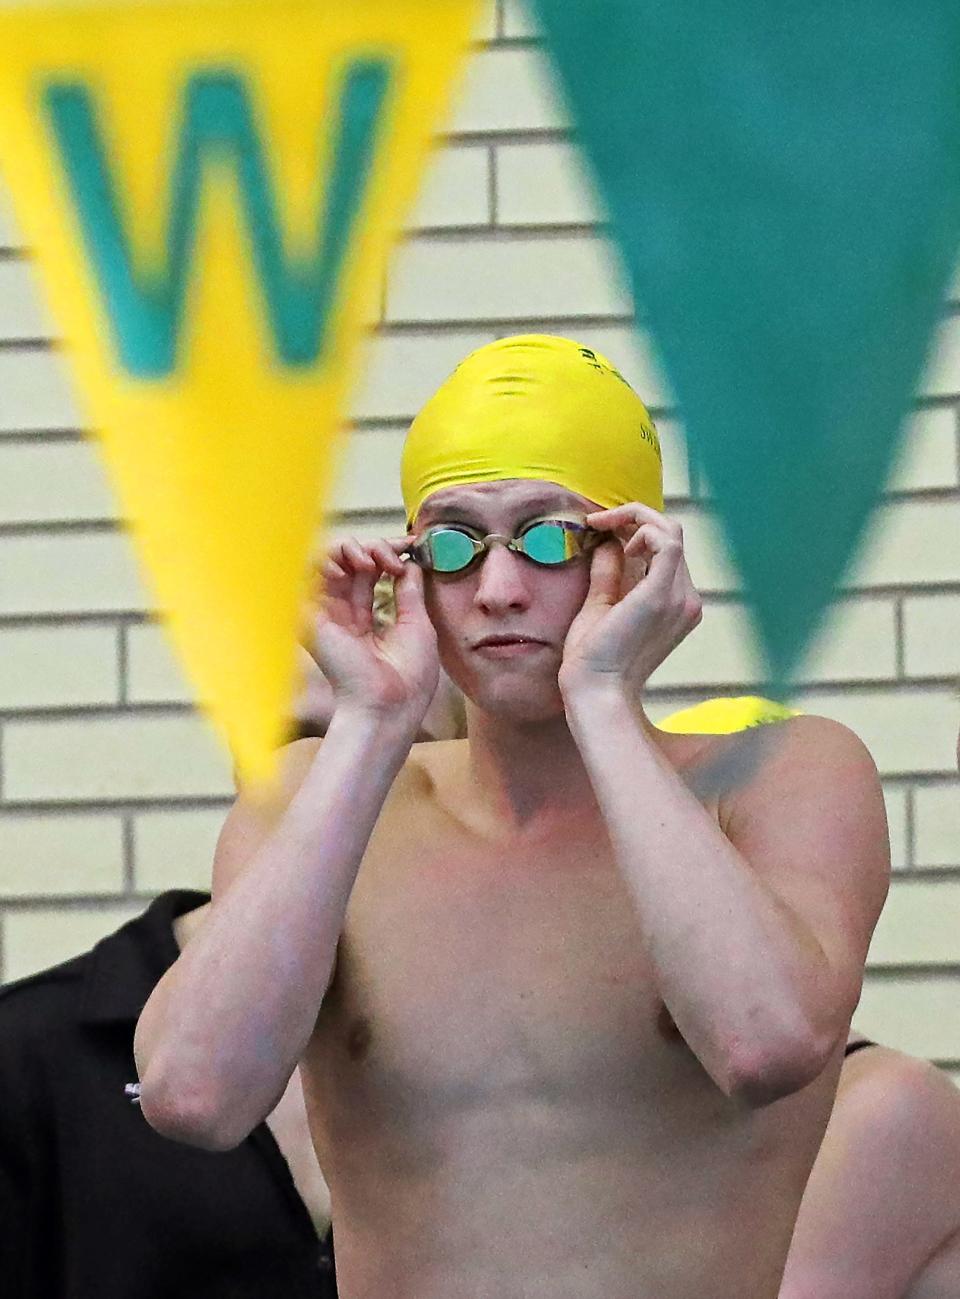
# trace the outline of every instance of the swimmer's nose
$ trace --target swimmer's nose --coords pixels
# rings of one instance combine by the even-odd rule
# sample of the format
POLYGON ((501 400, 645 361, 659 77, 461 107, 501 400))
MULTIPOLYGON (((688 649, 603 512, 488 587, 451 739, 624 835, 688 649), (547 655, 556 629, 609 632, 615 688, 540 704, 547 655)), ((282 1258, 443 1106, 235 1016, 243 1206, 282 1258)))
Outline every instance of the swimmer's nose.
POLYGON ((493 615, 527 609, 530 603, 528 563, 519 555, 500 545, 492 545, 481 563, 478 583, 474 601, 476 606, 493 615))

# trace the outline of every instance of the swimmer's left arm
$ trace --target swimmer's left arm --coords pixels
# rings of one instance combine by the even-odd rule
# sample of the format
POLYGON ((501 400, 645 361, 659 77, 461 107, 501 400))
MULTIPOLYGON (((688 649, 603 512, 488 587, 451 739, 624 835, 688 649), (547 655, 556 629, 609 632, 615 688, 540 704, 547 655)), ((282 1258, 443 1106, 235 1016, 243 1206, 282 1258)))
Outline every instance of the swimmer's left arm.
POLYGON ((844 1037, 859 996, 869 940, 887 892, 888 850, 882 794, 870 757, 849 732, 821 718, 797 718, 778 726, 777 747, 750 786, 729 797, 724 832, 630 715, 627 700, 601 702, 595 697, 572 723, 597 791, 620 867, 636 900, 641 933, 665 1003, 683 1037, 722 1091, 752 1104, 764 1104, 800 1089, 819 1075, 844 1037))
POLYGON ((631 705, 647 677, 699 618, 677 527, 640 505, 606 513, 617 517, 634 508, 654 517, 641 544, 649 562, 649 577, 618 600, 624 548, 602 547, 595 554, 590 595, 566 643, 561 682, 570 726, 589 770, 619 864, 636 900, 640 931, 665 1004, 690 1047, 724 1093, 760 1105, 802 1088, 820 1073, 842 1039, 857 1001, 869 941, 885 897, 889 867, 885 816, 879 779, 867 751, 847 729, 823 719, 800 717, 777 727, 777 747, 753 778, 723 805, 724 830, 684 783, 631 705))

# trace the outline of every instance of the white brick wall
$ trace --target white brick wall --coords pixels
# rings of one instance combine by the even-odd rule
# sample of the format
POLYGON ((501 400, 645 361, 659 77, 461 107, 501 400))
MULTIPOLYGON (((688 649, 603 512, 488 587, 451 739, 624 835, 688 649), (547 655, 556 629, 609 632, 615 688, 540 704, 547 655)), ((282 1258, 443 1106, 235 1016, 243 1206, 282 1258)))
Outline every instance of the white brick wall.
MULTIPOLYGON (((230 765, 190 706, 190 692, 150 616, 151 602, 116 524, 116 506, 98 457, 85 439, 71 384, 6 204, 0 197, 0 299, 0 954, 6 979, 79 951, 164 887, 205 883, 215 836, 231 794, 230 765)), ((459 105, 391 269, 364 376, 351 406, 356 426, 336 489, 337 528, 375 536, 402 523, 396 477, 403 429, 420 404, 468 350, 516 329, 546 328, 569 333, 613 357, 655 411, 663 440, 669 505, 685 523, 693 573, 707 595, 705 621, 651 683, 651 712, 655 717, 704 695, 756 686, 759 671, 733 573, 698 483, 689 483, 682 427, 648 333, 632 330, 632 307, 588 169, 569 136, 564 108, 520 0, 501 0, 484 14, 459 105)), ((960 1069, 960 792, 954 763, 960 671, 960 317, 945 311, 885 504, 797 686, 797 703, 845 721, 865 739, 883 772, 897 882, 876 937, 858 1023, 865 1032, 960 1069)))

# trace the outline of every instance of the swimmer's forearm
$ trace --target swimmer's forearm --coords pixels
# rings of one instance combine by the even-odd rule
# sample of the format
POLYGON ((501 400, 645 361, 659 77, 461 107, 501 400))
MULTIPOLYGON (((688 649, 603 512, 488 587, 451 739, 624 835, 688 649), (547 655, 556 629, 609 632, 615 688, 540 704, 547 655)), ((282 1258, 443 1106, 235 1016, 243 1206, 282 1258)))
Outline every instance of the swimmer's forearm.
POLYGON ((643 942, 655 970, 663 1000, 683 1036, 713 1079, 727 1094, 762 1103, 802 1087, 820 1072, 828 1053, 828 1036, 816 1029, 830 1000, 830 969, 816 939, 746 861, 655 746, 632 713, 624 691, 605 685, 566 699, 568 719, 595 788, 620 867, 635 898, 643 942))
POLYGON ((394 779, 411 747, 412 735, 406 725, 363 716, 335 716, 320 752, 273 833, 265 840, 248 865, 216 901, 206 921, 150 997, 137 1026, 135 1046, 145 1117, 164 1134, 217 1149, 236 1145, 272 1110, 307 1044, 332 972, 348 900, 373 827, 394 779))

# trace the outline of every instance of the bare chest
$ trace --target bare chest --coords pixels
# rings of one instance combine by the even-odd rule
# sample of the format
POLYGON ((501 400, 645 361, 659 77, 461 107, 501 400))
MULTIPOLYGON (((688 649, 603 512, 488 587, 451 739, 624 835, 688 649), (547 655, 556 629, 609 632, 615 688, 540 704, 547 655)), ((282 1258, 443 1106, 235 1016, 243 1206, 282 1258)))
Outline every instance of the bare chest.
POLYGON ((699 1081, 701 1071, 664 1011, 642 946, 637 909, 605 846, 577 843, 502 856, 444 852, 440 847, 360 873, 348 912, 335 983, 320 1019, 330 1067, 353 1077, 353 1085, 419 1100, 434 1110, 530 1096, 575 1100, 587 1093, 595 1100, 671 1086, 678 1074, 699 1081))

